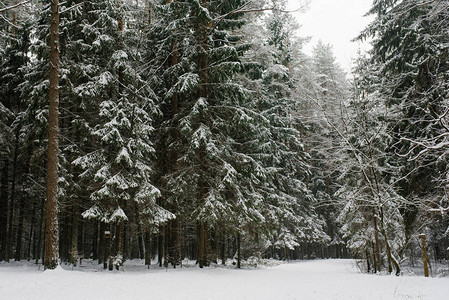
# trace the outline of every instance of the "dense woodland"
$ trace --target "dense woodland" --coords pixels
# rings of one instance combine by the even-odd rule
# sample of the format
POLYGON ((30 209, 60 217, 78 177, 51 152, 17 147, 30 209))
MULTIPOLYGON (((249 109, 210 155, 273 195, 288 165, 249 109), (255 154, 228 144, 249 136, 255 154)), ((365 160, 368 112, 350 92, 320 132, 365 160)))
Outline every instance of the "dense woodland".
POLYGON ((422 254, 417 234, 426 233, 429 255, 434 259, 447 259, 449 198, 449 0, 375 0, 369 13, 375 20, 356 38, 370 42, 373 48, 356 60, 351 74, 346 74, 336 62, 330 45, 320 42, 309 56, 302 51, 307 41, 283 0, 106 0, 69 0, 57 5, 57 1, 34 1, 0 1, 0 260, 32 260, 41 264, 49 242, 54 243, 57 259, 77 265, 88 257, 113 270, 128 259, 139 258, 175 268, 185 258, 196 260, 200 267, 233 259, 239 268, 242 258, 308 259, 319 257, 354 257, 366 259, 368 271, 400 272, 401 266, 416 263, 422 254), (53 173, 56 189, 48 188, 53 173))

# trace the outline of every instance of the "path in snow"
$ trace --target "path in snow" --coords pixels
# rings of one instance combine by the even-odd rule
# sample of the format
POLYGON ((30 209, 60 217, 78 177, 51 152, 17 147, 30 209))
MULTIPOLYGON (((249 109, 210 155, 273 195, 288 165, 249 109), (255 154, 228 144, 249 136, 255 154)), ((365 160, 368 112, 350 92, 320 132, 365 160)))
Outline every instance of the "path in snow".
POLYGON ((225 268, 210 268, 200 269, 196 267, 158 270, 108 272, 70 271, 59 268, 57 270, 41 272, 28 265, 20 266, 4 263, 0 263, 0 299, 108 299, 162 299, 166 300, 179 299, 246 299, 346 299, 449 299, 449 278, 428 278, 412 276, 387 276, 360 274, 352 260, 316 260, 314 261, 299 261, 272 267, 254 270, 241 270, 225 268))

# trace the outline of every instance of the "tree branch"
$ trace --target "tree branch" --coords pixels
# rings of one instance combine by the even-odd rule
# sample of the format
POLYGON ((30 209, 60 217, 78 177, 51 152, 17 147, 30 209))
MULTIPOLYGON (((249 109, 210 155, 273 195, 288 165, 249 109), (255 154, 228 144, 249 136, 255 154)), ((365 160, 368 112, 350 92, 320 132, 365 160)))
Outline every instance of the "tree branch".
POLYGON ((32 1, 30 0, 25 0, 25 1, 9 6, 2 8, 0 8, 0 13, 10 10, 23 5, 28 3, 32 1))

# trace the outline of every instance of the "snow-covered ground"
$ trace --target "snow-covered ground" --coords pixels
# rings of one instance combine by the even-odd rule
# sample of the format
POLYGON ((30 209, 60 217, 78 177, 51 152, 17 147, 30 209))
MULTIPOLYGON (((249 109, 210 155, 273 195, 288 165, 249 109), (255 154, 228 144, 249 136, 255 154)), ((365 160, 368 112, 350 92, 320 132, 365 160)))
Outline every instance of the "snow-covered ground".
POLYGON ((149 271, 140 262, 128 262, 124 269, 119 271, 104 271, 90 264, 71 270, 69 266, 59 267, 55 270, 47 271, 38 270, 38 266, 27 263, 0 263, 0 299, 109 299, 162 299, 166 300, 179 299, 275 299, 404 299, 449 299, 449 278, 427 278, 415 276, 373 275, 360 273, 353 260, 316 260, 312 261, 297 261, 279 265, 254 269, 249 268, 238 270, 233 267, 213 267, 201 269, 192 265, 177 269, 152 267, 149 271))

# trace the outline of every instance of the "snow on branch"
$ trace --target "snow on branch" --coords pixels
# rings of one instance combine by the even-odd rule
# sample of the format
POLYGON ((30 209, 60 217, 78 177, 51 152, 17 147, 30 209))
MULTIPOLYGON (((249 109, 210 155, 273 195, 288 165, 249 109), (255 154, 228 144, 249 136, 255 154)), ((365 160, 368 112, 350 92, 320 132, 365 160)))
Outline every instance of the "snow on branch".
POLYGON ((310 1, 307 1, 302 4, 299 8, 291 10, 287 10, 283 9, 280 8, 275 5, 271 7, 263 7, 259 8, 255 7, 251 7, 252 1, 248 1, 238 8, 235 9, 223 15, 218 16, 218 17, 212 20, 216 22, 216 24, 217 24, 224 19, 228 17, 236 14, 251 13, 255 13, 269 11, 275 11, 283 13, 292 13, 302 11, 306 10, 305 9, 308 5, 310 1))
POLYGON ((21 2, 13 5, 2 8, 0 8, 0 13, 10 10, 23 5, 28 3, 32 1, 31 0, 27 0, 22 2, 21 2))

